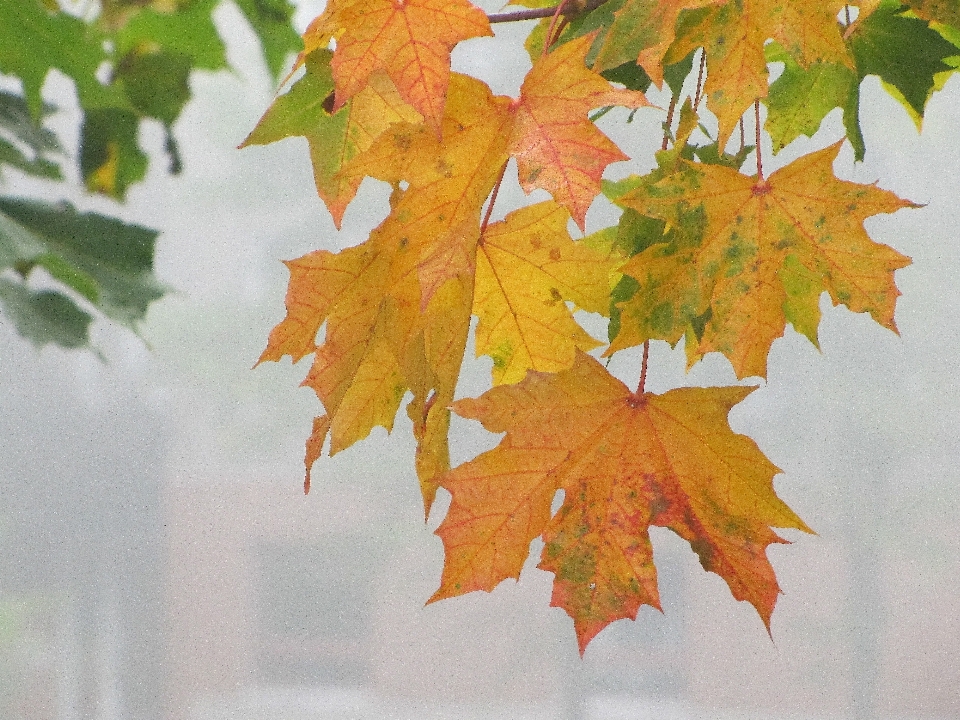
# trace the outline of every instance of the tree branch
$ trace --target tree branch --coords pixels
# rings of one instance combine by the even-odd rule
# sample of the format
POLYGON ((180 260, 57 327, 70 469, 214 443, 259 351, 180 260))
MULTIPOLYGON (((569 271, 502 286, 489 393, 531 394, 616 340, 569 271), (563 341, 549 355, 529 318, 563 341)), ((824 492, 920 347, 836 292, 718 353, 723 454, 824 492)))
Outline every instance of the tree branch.
MULTIPOLYGON (((550 7, 535 8, 491 14, 487 14, 490 24, 520 21, 534 19, 540 19, 553 16, 561 4, 550 7)), ((609 0, 589 0, 578 7, 579 3, 571 3, 570 11, 563 14, 571 16, 592 11, 607 2, 609 0)))

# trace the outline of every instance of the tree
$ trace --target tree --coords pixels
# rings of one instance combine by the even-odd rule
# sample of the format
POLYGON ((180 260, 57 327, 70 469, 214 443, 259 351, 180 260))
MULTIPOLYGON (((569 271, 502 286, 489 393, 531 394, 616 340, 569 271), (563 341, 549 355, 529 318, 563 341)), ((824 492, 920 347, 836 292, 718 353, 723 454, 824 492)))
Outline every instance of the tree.
POLYGON ((607 624, 660 603, 647 528, 666 526, 690 543, 704 567, 725 579, 735 599, 751 602, 768 627, 779 589, 765 550, 781 540, 773 528, 810 529, 773 492, 776 469, 752 440, 730 430, 726 414, 753 390, 748 386, 676 389, 657 395, 644 388, 651 340, 683 345, 690 367, 712 351, 726 356, 739 379, 766 377, 769 348, 791 326, 817 346, 821 294, 895 332, 896 272, 910 259, 867 236, 865 219, 916 205, 875 186, 839 180, 832 167, 845 138, 861 160, 867 151, 859 126, 859 87, 874 74, 919 124, 927 102, 960 63, 960 14, 955 3, 884 0, 845 3, 808 0, 566 0, 558 5, 530 0, 527 9, 487 15, 467 2, 332 0, 308 29, 294 70, 304 72, 264 115, 245 145, 302 135, 308 140, 317 188, 338 226, 363 177, 391 185, 390 213, 364 243, 337 253, 319 250, 287 263, 291 275, 284 320, 273 330, 260 361, 315 356, 306 380, 324 406, 306 443, 306 491, 312 466, 327 445, 334 455, 382 426, 390 431, 404 398, 417 443, 416 463, 426 514, 441 486, 453 499, 438 532, 447 551, 441 582, 431 601, 492 588, 520 572, 534 537, 545 542, 539 567, 555 574, 553 602, 573 617, 581 651, 607 624), (450 71, 450 52, 457 43, 492 33, 490 24, 540 18, 526 42, 532 63, 517 99, 494 95, 482 81, 450 71), (608 165, 628 157, 594 123, 616 107, 654 113, 645 94, 653 85, 671 94, 654 171, 612 182, 601 179, 608 165), (835 107, 843 110, 844 139, 767 174, 763 171, 766 140, 775 154, 802 135, 811 136, 835 107), (496 448, 451 469, 447 439, 452 411, 504 436, 496 448), (477 398, 455 399, 473 314, 475 348, 493 359, 492 389, 477 398), (517 208, 499 222, 489 221, 511 158, 524 191, 545 190, 553 199, 517 208), (642 367, 635 391, 612 376, 590 352, 607 344, 600 358, 632 350, 642 367), (618 224, 573 240, 568 227, 584 232, 587 209, 601 195, 621 209, 618 224), (609 317, 606 344, 588 334, 576 309, 609 317))
MULTIPOLYGON (((122 201, 131 186, 145 178, 149 160, 137 137, 141 124, 152 122, 163 126, 169 172, 179 173, 182 165, 173 126, 190 97, 191 73, 227 68, 226 53, 211 16, 220 0, 105 0, 101 3, 80 3, 69 0, 1 0, 0 5, 0 71, 16 80, 17 89, 0 91, 0 166, 44 180, 65 183, 63 143, 43 123, 57 109, 42 102, 41 89, 51 70, 57 70, 73 80, 82 112, 77 163, 81 181, 88 191, 122 201)), ((168 291, 152 274, 156 231, 99 214, 78 212, 72 205, 0 194, 0 309, 21 334, 39 346, 52 342, 68 348, 89 347, 89 325, 95 316, 108 318, 136 330, 151 303, 168 291), (40 269, 46 271, 46 281, 37 277, 40 269)), ((293 6, 286 0, 238 0, 237 4, 259 37, 267 64, 274 76, 279 76, 289 55, 301 50, 300 39, 292 27, 293 6)))

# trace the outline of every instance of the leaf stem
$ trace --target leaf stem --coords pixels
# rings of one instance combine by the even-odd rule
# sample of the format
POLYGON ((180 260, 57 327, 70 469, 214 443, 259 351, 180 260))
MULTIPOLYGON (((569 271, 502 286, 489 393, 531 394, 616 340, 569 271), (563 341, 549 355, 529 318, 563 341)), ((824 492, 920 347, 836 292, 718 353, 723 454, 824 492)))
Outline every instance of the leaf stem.
POLYGON ((664 130, 661 148, 661 152, 667 150, 669 142, 672 136, 672 132, 671 130, 677 102, 678 102, 678 96, 676 94, 672 96, 668 109, 666 120, 664 124, 664 130))
POLYGON ((640 378, 636 394, 639 396, 645 392, 645 384, 648 368, 650 341, 648 340, 644 342, 643 349, 641 372, 640 378))
POLYGON ((739 128, 740 140, 739 151, 742 152, 745 146, 745 125, 744 118, 742 115, 739 121, 739 128))
POLYGON ((488 205, 482 222, 480 228, 480 233, 481 239, 485 232, 489 223, 499 190, 502 183, 509 159, 503 164, 496 182, 491 193, 488 205))
POLYGON ((764 178, 762 162, 761 145, 760 101, 758 97, 754 102, 755 114, 756 140, 757 173, 759 182, 763 182, 764 178))
POLYGON ((557 32, 555 33, 558 21, 564 9, 571 0, 564 0, 556 7, 550 24, 544 38, 544 42, 542 50, 541 57, 545 57, 547 54, 551 45, 555 42, 564 26, 557 32))
POLYGON ((703 80, 705 69, 705 51, 701 51, 701 55, 697 82, 693 109, 696 111, 702 98, 703 80))

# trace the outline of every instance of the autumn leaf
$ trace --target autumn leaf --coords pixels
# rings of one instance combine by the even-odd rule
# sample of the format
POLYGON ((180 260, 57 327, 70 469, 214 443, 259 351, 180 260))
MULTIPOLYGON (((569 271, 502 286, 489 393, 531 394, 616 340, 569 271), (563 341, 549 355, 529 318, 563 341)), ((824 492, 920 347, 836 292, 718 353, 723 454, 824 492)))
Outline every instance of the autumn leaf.
MULTIPOLYGON (((718 351, 729 357, 738 377, 765 376, 768 350, 788 322, 817 345, 820 294, 826 290, 835 304, 843 304, 855 312, 867 312, 881 325, 895 331, 894 310, 898 292, 893 277, 894 271, 909 264, 909 259, 887 246, 872 242, 863 227, 865 218, 915 205, 877 187, 835 179, 831 167, 840 147, 839 143, 794 161, 762 181, 722 166, 683 162, 679 171, 649 186, 644 185, 616 200, 620 204, 678 227, 703 222, 700 242, 691 242, 689 233, 671 246, 660 244, 649 248, 626 264, 622 271, 657 291, 639 293, 623 306, 624 314, 635 318, 662 317, 663 331, 652 320, 641 332, 628 335, 630 345, 658 336, 675 343, 679 326, 711 310, 695 351, 687 350, 691 363, 709 351, 718 351)), ((615 340, 608 353, 628 345, 615 340)))
POLYGON ((476 339, 477 353, 493 357, 493 380, 495 384, 518 382, 530 369, 548 372, 570 368, 577 349, 589 350, 600 345, 577 324, 565 301, 572 301, 579 308, 604 314, 608 311, 611 280, 622 259, 573 241, 567 232, 568 212, 552 200, 512 212, 503 221, 489 226, 480 241, 477 257, 476 286, 474 312, 479 318, 476 339))
POLYGON ((625 63, 632 62, 640 66, 658 87, 663 84, 663 58, 675 38, 675 28, 681 11, 721 4, 724 0, 628 0, 616 11, 613 22, 605 34, 592 68, 598 72, 615 68, 625 63))
POLYGON ((443 129, 443 143, 423 125, 401 124, 392 126, 368 149, 342 170, 340 177, 353 181, 368 176, 396 185, 401 182, 410 183, 391 215, 398 223, 406 242, 419 251, 418 274, 423 292, 421 303, 424 307, 444 283, 465 273, 473 274, 473 260, 480 231, 480 209, 500 175, 508 158, 507 149, 513 120, 508 99, 493 95, 483 83, 467 76, 453 74, 443 129))
POLYGON ((339 173, 352 159, 367 149, 386 128, 395 123, 416 123, 422 119, 411 107, 402 101, 392 83, 382 72, 372 74, 366 87, 336 113, 332 112, 333 79, 330 68, 331 52, 321 48, 306 58, 306 72, 287 93, 277 98, 240 146, 261 145, 296 136, 302 136, 308 140, 316 187, 339 229, 346 208, 354 197, 361 181, 358 176, 344 176, 339 173))
POLYGON ((571 369, 555 374, 532 372, 519 384, 494 388, 477 399, 460 400, 453 407, 460 416, 480 420, 488 431, 507 434, 498 447, 451 471, 441 484, 452 494, 450 509, 437 531, 446 549, 441 585, 431 602, 481 589, 489 591, 506 578, 518 578, 533 539, 542 535, 545 544, 539 567, 555 574, 552 605, 563 607, 574 620, 581 651, 602 628, 619 618, 634 618, 641 604, 660 606, 648 530, 651 525, 668 527, 690 542, 705 569, 721 575, 737 599, 751 602, 767 626, 780 589, 765 553, 769 544, 783 542, 770 527, 810 530, 774 493, 772 480, 777 471, 750 439, 731 432, 725 416, 754 388, 680 388, 663 394, 633 393, 592 358, 580 353, 571 369), (565 491, 562 508, 551 519, 551 504, 558 489, 565 491))
POLYGON ((371 74, 381 70, 390 77, 402 98, 422 115, 435 132, 440 132, 450 72, 450 52, 458 42, 475 37, 493 35, 484 13, 465 0, 367 0, 363 2, 337 2, 313 32, 318 38, 337 37, 337 44, 332 63, 333 76, 336 82, 335 111, 367 86, 371 74))
POLYGON ((675 62, 702 46, 706 54, 708 74, 704 88, 709 98, 709 107, 718 119, 720 147, 724 146, 743 113, 756 99, 766 97, 768 84, 764 45, 769 40, 776 40, 796 62, 804 68, 815 62, 827 62, 850 66, 852 62, 843 40, 837 16, 844 4, 835 0, 743 0, 709 8, 706 12, 693 15, 680 28, 677 39, 664 58, 665 63, 675 62))
POLYGON ((649 105, 643 93, 615 88, 599 74, 585 68, 585 57, 593 40, 593 36, 585 36, 560 46, 537 62, 524 80, 519 100, 514 103, 515 119, 510 153, 518 160, 520 183, 527 193, 539 187, 551 193, 555 200, 566 207, 578 225, 583 228, 587 211, 600 189, 601 174, 610 163, 629 158, 589 120, 586 114, 594 108, 617 105, 636 109, 649 105))
POLYGON ((273 330, 261 361, 290 356, 295 361, 315 351, 314 363, 304 383, 315 390, 329 416, 330 453, 336 453, 368 435, 376 424, 389 430, 406 390, 415 393, 408 409, 420 442, 418 464, 427 509, 436 491, 435 478, 449 467, 446 445, 446 428, 469 326, 473 294, 473 258, 479 238, 479 211, 507 160, 508 133, 491 118, 510 125, 509 100, 494 97, 481 82, 455 74, 444 121, 444 145, 424 125, 394 124, 341 171, 341 178, 372 176, 396 184, 403 180, 410 186, 398 193, 390 214, 365 243, 336 254, 320 250, 291 263, 286 318, 273 330), (459 246, 469 261, 464 264, 438 262, 452 246, 459 246), (316 346, 317 332, 326 323, 324 342, 316 346))

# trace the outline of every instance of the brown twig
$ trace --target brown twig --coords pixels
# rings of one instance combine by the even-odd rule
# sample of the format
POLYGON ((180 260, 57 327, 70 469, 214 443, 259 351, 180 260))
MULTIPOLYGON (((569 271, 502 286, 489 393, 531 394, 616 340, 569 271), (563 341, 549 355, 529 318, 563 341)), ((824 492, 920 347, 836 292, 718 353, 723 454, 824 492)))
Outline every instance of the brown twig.
MULTIPOLYGON (((488 20, 491 24, 521 21, 535 19, 540 19, 548 17, 552 17, 563 3, 559 5, 543 8, 536 8, 498 13, 488 14, 488 20)), ((609 0, 591 0, 584 4, 582 8, 575 8, 571 15, 589 12, 597 8, 609 0)))
POLYGON ((755 102, 756 147, 758 181, 762 183, 764 179, 761 150, 761 135, 760 112, 760 102, 758 98, 755 102))

